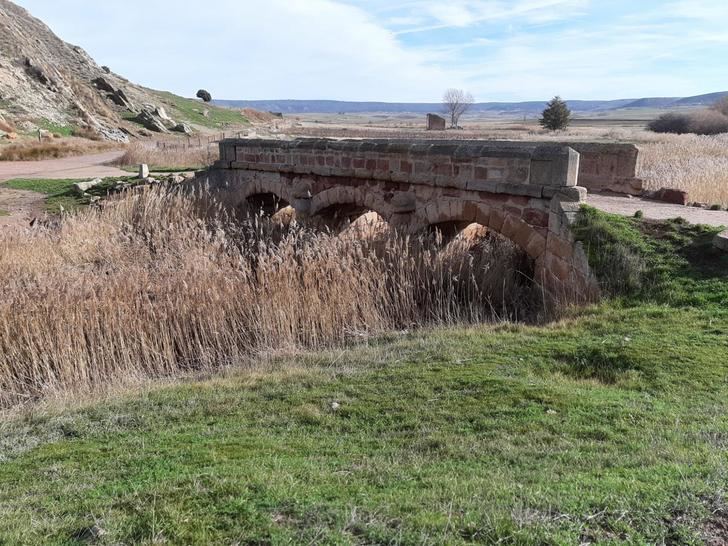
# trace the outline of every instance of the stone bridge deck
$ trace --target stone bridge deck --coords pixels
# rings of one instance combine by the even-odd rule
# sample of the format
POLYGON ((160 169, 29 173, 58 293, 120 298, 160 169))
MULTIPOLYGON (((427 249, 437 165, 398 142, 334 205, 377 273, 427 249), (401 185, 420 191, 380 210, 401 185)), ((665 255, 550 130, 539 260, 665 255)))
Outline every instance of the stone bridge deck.
POLYGON ((480 224, 508 238, 523 249, 534 261, 537 280, 559 299, 582 300, 592 298, 598 290, 581 245, 574 241, 570 228, 580 205, 586 198, 586 189, 577 186, 580 156, 573 148, 559 145, 520 145, 471 141, 440 142, 383 140, 345 141, 305 139, 291 141, 231 139, 220 142, 220 159, 207 174, 205 180, 225 205, 234 208, 250 203, 263 204, 275 202, 293 207, 298 215, 331 217, 339 213, 352 217, 373 210, 395 227, 414 233, 432 226, 480 224))

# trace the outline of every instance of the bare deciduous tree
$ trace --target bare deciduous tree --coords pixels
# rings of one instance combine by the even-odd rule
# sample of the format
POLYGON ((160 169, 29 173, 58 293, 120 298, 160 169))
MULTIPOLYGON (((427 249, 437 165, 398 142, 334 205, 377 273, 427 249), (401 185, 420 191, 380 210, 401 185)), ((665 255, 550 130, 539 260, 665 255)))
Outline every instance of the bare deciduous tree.
POLYGON ((451 125, 454 128, 458 126, 460 117, 470 109, 474 103, 473 95, 460 89, 448 89, 443 96, 443 103, 444 109, 450 119, 451 125))

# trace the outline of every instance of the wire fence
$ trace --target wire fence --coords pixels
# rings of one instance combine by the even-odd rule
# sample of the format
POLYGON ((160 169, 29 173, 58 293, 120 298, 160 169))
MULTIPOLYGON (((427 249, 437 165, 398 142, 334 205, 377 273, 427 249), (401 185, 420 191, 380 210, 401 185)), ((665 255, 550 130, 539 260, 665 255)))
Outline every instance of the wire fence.
POLYGON ((210 135, 200 135, 188 136, 186 140, 175 139, 174 141, 166 140, 160 140, 154 141, 153 145, 160 150, 175 150, 179 151, 192 150, 207 149, 213 146, 216 146, 218 142, 227 138, 243 138, 249 134, 244 131, 236 132, 223 132, 210 135))

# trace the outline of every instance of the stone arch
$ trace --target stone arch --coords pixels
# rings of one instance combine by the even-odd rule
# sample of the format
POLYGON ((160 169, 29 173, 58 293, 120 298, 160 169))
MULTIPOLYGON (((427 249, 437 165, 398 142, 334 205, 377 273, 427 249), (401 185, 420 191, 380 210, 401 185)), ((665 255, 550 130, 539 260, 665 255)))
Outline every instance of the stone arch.
POLYGON ((274 180, 256 179, 245 185, 244 190, 238 193, 239 198, 237 204, 237 208, 252 206, 252 208, 263 210, 266 215, 271 216, 282 209, 289 207, 293 201, 291 194, 290 187, 281 180, 274 180))
POLYGON ((525 221, 514 211, 505 207, 493 206, 486 203, 453 199, 437 199, 417 211, 411 227, 412 231, 420 231, 430 226, 448 223, 458 225, 476 223, 510 240, 524 251, 537 265, 542 261, 547 245, 547 229, 534 227, 525 221))
POLYGON ((345 186, 340 186, 321 191, 312 197, 309 212, 309 216, 318 216, 328 210, 335 210, 339 208, 342 210, 348 210, 354 213, 361 211, 370 211, 375 212, 386 221, 390 222, 394 212, 391 206, 378 196, 361 188, 345 186))

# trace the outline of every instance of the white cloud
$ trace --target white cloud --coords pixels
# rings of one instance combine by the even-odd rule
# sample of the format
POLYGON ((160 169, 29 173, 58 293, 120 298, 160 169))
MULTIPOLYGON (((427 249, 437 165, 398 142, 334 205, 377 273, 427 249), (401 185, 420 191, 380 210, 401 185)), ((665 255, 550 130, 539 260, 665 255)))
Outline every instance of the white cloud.
POLYGON ((471 90, 478 100, 543 99, 557 93, 572 98, 612 98, 648 95, 688 95, 728 88, 724 75, 715 69, 728 52, 723 24, 728 18, 728 4, 721 0, 673 0, 669 2, 614 0, 607 6, 586 0, 350 0, 209 0, 203 5, 182 3, 178 0, 16 0, 50 24, 63 37, 86 48, 101 63, 139 83, 188 95, 205 86, 219 98, 280 98, 405 101, 438 101, 444 87, 462 87, 471 90))
POLYGON ((331 0, 269 0, 265 2, 232 0, 208 0, 202 8, 184 8, 175 1, 126 0, 99 3, 94 0, 65 0, 62 4, 54 0, 19 0, 22 4, 54 27, 63 38, 83 46, 102 63, 131 79, 153 87, 166 88, 189 95, 204 86, 219 98, 326 98, 372 100, 438 100, 441 85, 460 85, 463 79, 457 71, 432 64, 424 52, 404 47, 391 32, 362 9, 331 0), (432 81, 448 83, 438 84, 434 93, 432 81))

